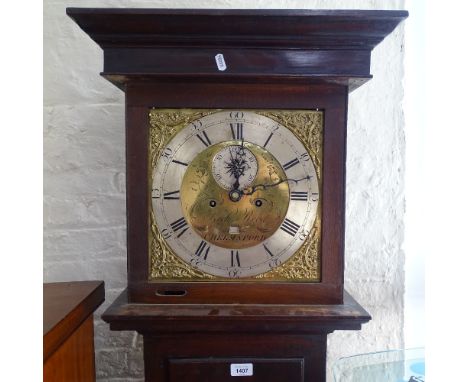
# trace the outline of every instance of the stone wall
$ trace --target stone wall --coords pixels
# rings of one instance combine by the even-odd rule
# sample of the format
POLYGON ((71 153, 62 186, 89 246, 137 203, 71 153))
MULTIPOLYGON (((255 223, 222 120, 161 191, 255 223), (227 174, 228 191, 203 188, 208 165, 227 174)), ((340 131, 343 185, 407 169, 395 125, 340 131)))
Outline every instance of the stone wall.
MULTIPOLYGON (((246 0, 201 1, 83 1, 45 0, 44 5, 44 282, 101 279, 106 282, 106 301, 95 316, 97 381, 141 381, 143 373, 141 337, 131 332, 111 332, 99 316, 126 286, 125 158, 124 153, 124 94, 100 76, 102 69, 102 50, 64 14, 67 6, 92 7, 171 7, 246 8, 251 4, 246 0)), ((338 358, 354 354, 403 347, 404 254, 402 250, 404 205, 404 121, 401 103, 403 96, 403 27, 401 26, 373 51, 371 71, 375 78, 350 94, 348 121, 346 268, 345 287, 374 317, 360 332, 337 332, 329 336, 329 366, 338 358)), ((355 9, 403 9, 404 1, 339 0, 315 1, 257 0, 256 8, 355 9)))

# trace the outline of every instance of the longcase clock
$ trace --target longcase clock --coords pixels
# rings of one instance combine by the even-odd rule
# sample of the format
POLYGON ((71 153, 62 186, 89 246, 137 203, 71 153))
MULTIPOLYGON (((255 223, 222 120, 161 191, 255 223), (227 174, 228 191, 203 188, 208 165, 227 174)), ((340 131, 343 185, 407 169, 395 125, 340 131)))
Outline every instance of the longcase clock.
POLYGON ((146 380, 175 380, 185 375, 192 381, 229 380, 227 364, 252 360, 257 377, 284 381, 285 375, 298 375, 297 380, 325 380, 326 334, 337 329, 357 329, 371 317, 343 290, 344 261, 347 94, 369 80, 371 50, 407 16, 406 11, 82 9, 70 7, 66 12, 104 50, 103 76, 125 92, 128 288, 104 316, 114 330, 137 330, 145 336, 146 380), (197 331, 203 338, 187 337, 185 333, 197 331), (154 367, 154 359, 161 361, 162 368, 154 367))

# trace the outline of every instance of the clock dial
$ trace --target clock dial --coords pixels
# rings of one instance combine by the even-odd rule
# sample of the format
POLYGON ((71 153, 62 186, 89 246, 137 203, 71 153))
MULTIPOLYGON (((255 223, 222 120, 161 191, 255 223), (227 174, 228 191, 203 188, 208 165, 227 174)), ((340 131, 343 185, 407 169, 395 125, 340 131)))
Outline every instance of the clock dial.
POLYGON ((226 145, 214 155, 212 162, 212 173, 217 183, 226 190, 241 190, 252 184, 257 174, 258 166, 256 157, 246 146, 243 141, 241 145, 235 143, 226 145))
POLYGON ((233 279, 256 276, 274 269, 288 261, 296 252, 310 234, 316 217, 319 200, 319 185, 315 168, 307 150, 292 131, 272 119, 250 111, 220 111, 191 122, 172 137, 163 149, 153 169, 152 204, 156 226, 173 253, 192 267, 214 276, 233 279))

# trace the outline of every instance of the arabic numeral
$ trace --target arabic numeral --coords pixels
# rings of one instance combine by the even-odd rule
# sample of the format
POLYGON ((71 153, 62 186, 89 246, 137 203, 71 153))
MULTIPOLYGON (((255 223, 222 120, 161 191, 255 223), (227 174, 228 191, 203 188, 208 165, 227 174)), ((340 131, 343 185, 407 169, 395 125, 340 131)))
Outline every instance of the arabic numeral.
POLYGON ((195 120, 197 121, 193 121, 190 125, 193 130, 197 130, 197 131, 201 129, 202 127, 202 122, 199 120, 195 120))
POLYGON ((242 119, 244 117, 244 113, 240 111, 234 111, 230 112, 230 118, 235 119, 242 119))
POLYGON ((306 162, 310 160, 310 157, 308 153, 305 153, 301 154, 299 158, 303 161, 306 162))
POLYGON ((270 261, 269 260, 268 266, 269 264, 270 269, 273 269, 281 265, 281 260, 279 258, 275 258, 277 259, 274 259, 270 261))
POLYGON ((199 258, 193 258, 191 259, 190 260, 190 264, 194 267, 198 268, 202 262, 199 258))
POLYGON ((165 228, 161 230, 161 234, 164 239, 167 239, 171 237, 172 235, 171 231, 165 228))
POLYGON ((162 153, 161 155, 166 161, 170 161, 171 159, 172 153, 172 149, 168 147, 166 147, 162 153))
POLYGON ((299 234, 299 238, 302 242, 303 241, 309 236, 310 232, 309 230, 304 230, 306 229, 302 230, 299 234))
POLYGON ((230 271, 229 269, 228 276, 231 278, 236 278, 240 277, 240 270, 238 269, 231 269, 230 271))
POLYGON ((152 191, 152 198, 156 198, 156 199, 161 197, 161 193, 160 189, 156 188, 153 188, 152 191))

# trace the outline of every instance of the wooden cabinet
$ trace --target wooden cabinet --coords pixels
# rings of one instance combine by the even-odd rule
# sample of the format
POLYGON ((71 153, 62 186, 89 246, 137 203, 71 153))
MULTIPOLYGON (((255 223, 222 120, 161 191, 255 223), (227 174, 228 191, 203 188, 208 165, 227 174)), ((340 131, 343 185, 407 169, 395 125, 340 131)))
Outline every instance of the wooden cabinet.
POLYGON ((82 382, 95 381, 94 343, 93 313, 104 300, 104 281, 83 281, 79 282, 45 283, 43 287, 43 307, 44 311, 43 324, 43 376, 45 382, 82 382))
POLYGON ((111 330, 135 330, 143 335, 144 348, 145 382, 177 382, 182 381, 199 382, 215 382, 238 381, 238 377, 231 376, 230 365, 249 363, 253 365, 253 375, 242 377, 240 381, 273 382, 325 382, 327 335, 335 330, 357 330, 370 319, 370 315, 346 292, 344 303, 336 305, 278 305, 268 304, 256 305, 234 304, 148 304, 134 303, 128 300, 128 291, 124 291, 116 301, 107 309, 102 318, 110 324, 111 330))
MULTIPOLYGON (((67 8, 67 13, 103 50, 104 66, 101 75, 125 92, 126 152, 127 258, 128 287, 102 316, 112 330, 135 330, 144 336, 145 382, 204 381, 232 381, 229 369, 232 363, 252 363, 253 376, 243 377, 242 381, 325 382, 327 335, 335 330, 359 330, 371 317, 344 289, 346 145, 348 94, 372 78, 370 71, 371 51, 409 14, 405 11, 319 10, 208 10, 67 8), (186 223, 181 203, 159 210, 151 207, 153 199, 179 200, 180 187, 166 188, 162 182, 153 186, 154 164, 163 156, 178 169, 177 176, 182 176, 189 164, 174 157, 181 145, 163 152, 164 145, 192 120, 183 113, 166 115, 164 109, 178 110, 271 111, 314 110, 323 112, 323 137, 316 140, 315 152, 323 151, 321 173, 321 228, 300 230, 292 220, 280 229, 301 241, 304 257, 296 258, 292 267, 275 277, 237 277, 240 261, 231 244, 221 254, 227 261, 220 266, 232 271, 225 278, 199 274, 201 250, 210 237, 193 232, 183 260, 165 239, 180 237, 186 229, 176 232, 186 223), (171 211, 162 230, 151 223, 153 215, 165 216, 163 211, 171 211), (152 138, 151 111, 157 109, 159 118, 165 116, 152 138), (313 263, 320 276, 309 277, 313 263), (158 156, 151 146, 159 146, 158 156), (306 241, 316 235, 317 241, 306 241)), ((266 246, 257 249, 271 270, 277 270, 282 262, 266 246)), ((312 130, 286 123, 302 140, 314 142, 312 130)), ((206 135, 207 144, 197 132, 200 126, 193 124, 192 136, 197 135, 201 145, 214 146, 206 135)), ((290 179, 285 175, 281 182, 263 184, 264 189, 289 181, 297 182, 310 178, 290 179)), ((237 235, 240 222, 221 232, 228 237, 237 235)), ((298 158, 284 157, 283 170, 288 169, 291 162, 300 163, 298 158)), ((200 169, 200 174, 212 171, 209 160, 200 169)), ((233 139, 240 136, 226 119, 225 129, 231 126, 233 139)), ((231 198, 239 184, 233 183, 229 203, 239 202, 231 198)), ((265 135, 260 143, 264 149, 270 138, 265 135)), ((249 219, 251 225, 260 225, 261 219, 249 219)), ((233 217, 226 211, 225 220, 232 223, 233 217)), ((207 260, 209 245, 202 260, 207 260)), ((250 195, 244 188, 242 195, 250 195)))

